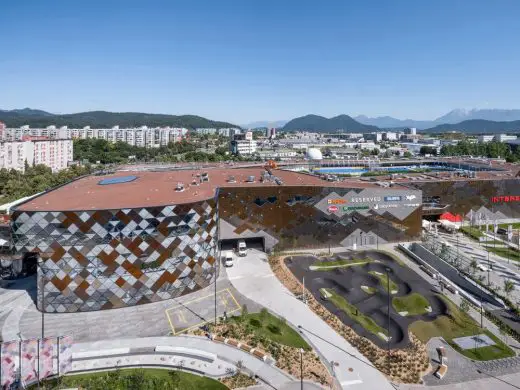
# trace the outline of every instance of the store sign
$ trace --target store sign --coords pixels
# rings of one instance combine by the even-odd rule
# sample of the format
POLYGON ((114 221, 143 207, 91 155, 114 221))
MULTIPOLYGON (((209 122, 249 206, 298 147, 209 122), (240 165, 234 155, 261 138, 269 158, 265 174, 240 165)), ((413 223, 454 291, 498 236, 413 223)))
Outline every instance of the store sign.
POLYGON ((328 207, 328 211, 332 213, 337 212, 339 208, 337 206, 333 205, 332 205, 328 207))
POLYGON ((375 209, 383 209, 392 208, 396 208, 400 205, 394 204, 385 204, 379 205, 380 204, 376 205, 375 209))
POLYGON ((505 203, 516 202, 520 202, 520 196, 510 195, 512 196, 497 196, 491 197, 491 202, 494 203, 505 203))
POLYGON ((384 196, 384 201, 387 202, 401 201, 402 199, 402 197, 400 196, 386 196, 385 198, 384 196))
POLYGON ((421 205, 422 204, 416 203, 412 204, 403 204, 403 206, 408 207, 417 207, 421 205))
POLYGON ((327 202, 330 205, 338 205, 345 204, 348 202, 344 199, 338 198, 340 199, 328 199, 327 202))
POLYGON ((358 206, 344 206, 343 209, 344 212, 352 211, 363 210, 368 210, 369 208, 369 206, 367 205, 362 205, 358 206))
POLYGON ((380 197, 353 197, 351 200, 352 203, 368 203, 381 202, 382 198, 380 197))

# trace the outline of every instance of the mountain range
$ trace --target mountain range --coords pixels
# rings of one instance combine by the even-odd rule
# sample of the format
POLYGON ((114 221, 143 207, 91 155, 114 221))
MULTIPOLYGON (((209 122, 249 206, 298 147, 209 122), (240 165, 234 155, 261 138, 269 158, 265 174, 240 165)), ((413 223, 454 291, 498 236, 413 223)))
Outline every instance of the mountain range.
POLYGON ((0 110, 0 121, 4 122, 7 127, 19 127, 24 125, 28 125, 32 127, 45 127, 50 125, 63 126, 67 126, 73 128, 81 128, 85 126, 90 126, 94 128, 109 128, 118 125, 123 128, 137 127, 141 126, 158 127, 168 126, 175 127, 184 127, 189 129, 200 128, 219 128, 240 127, 227 122, 215 121, 198 116, 192 115, 179 115, 153 114, 133 112, 116 113, 103 111, 95 111, 61 115, 53 114, 44 111, 25 108, 24 109, 6 110, 0 110))
POLYGON ((308 115, 293 119, 286 123, 282 130, 286 131, 299 130, 324 132, 335 131, 339 129, 343 129, 350 132, 366 132, 379 130, 379 127, 363 124, 355 120, 351 117, 347 115, 341 115, 330 118, 316 115, 308 115))
POLYGON ((455 109, 442 116, 430 121, 426 120, 400 119, 394 118, 390 116, 372 117, 368 117, 364 115, 355 116, 353 119, 364 124, 376 126, 384 128, 415 127, 419 129, 428 129, 443 124, 456 124, 464 121, 475 120, 483 120, 499 122, 507 122, 520 120, 520 109, 473 109, 469 110, 463 109, 455 109))

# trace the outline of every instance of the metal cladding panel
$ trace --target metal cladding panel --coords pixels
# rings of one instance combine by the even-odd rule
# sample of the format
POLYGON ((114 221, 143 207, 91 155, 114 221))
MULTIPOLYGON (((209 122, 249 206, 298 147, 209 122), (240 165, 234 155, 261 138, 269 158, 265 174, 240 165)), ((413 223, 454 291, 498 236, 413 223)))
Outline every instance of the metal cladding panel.
MULTIPOLYGON (((133 209, 50 212, 33 212, 15 211, 13 215, 12 236, 17 252, 38 252, 44 263, 38 270, 39 289, 44 291, 43 303, 45 312, 74 312, 116 308, 158 301, 175 297, 203 288, 210 284, 215 272, 217 209, 215 199, 195 203, 133 209)), ((42 299, 37 299, 40 308, 42 299)))
POLYGON ((229 188, 220 190, 219 202, 222 231, 231 238, 265 237, 266 243, 271 242, 276 249, 314 247, 330 245, 351 245, 352 243, 374 245, 378 242, 397 242, 419 238, 421 227, 422 191, 415 189, 408 189, 404 187, 380 188, 352 188, 297 186, 281 187, 229 188))

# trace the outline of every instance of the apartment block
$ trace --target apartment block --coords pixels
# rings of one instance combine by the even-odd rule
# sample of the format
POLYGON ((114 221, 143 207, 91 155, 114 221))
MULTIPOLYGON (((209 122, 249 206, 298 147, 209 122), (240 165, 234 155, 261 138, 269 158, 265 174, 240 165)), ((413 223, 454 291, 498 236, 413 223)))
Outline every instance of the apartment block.
POLYGON ((45 137, 37 137, 31 138, 27 135, 24 140, 14 141, 0 141, 0 168, 20 170, 24 171, 26 162, 30 165, 37 165, 42 164, 48 166, 54 171, 58 171, 68 167, 69 163, 73 160, 73 144, 72 140, 61 140, 41 139, 45 137))

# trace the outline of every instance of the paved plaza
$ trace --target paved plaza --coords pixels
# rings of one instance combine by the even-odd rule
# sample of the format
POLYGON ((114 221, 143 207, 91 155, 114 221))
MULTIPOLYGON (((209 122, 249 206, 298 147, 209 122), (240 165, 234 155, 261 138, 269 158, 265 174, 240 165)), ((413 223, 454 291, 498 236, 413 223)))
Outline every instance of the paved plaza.
MULTIPOLYGON (((214 320, 215 304, 215 284, 206 288, 179 298, 125 308, 89 312, 69 313, 44 313, 44 336, 72 335, 77 342, 93 341, 118 338, 164 336, 181 333, 192 327, 201 326, 204 322, 214 320)), ((20 336, 25 339, 42 336, 42 314, 37 309, 35 303, 36 296, 34 276, 33 277, 15 281, 7 288, 0 288, 0 327, 3 340, 17 340, 20 336)), ((237 292, 227 279, 226 273, 221 271, 217 284, 217 316, 236 313, 245 304, 250 312, 259 311, 261 307, 237 292)))
POLYGON ((231 315, 237 313, 241 310, 241 306, 229 288, 227 288, 213 293, 182 303, 175 304, 174 306, 165 310, 169 322, 174 336, 194 328, 199 327, 215 319, 215 302, 216 306, 217 317, 225 315, 231 315))

